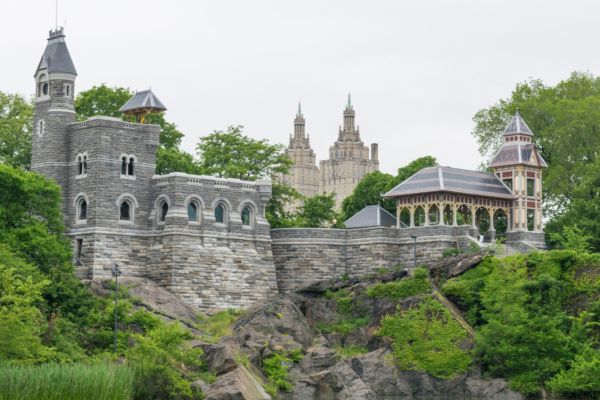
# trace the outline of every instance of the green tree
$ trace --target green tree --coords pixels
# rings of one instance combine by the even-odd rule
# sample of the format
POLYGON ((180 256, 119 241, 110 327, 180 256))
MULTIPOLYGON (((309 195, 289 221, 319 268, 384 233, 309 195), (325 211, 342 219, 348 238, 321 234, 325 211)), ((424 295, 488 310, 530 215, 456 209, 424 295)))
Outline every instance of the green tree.
POLYGON ((436 159, 430 156, 426 156, 414 160, 407 165, 399 168, 395 177, 378 171, 365 175, 354 189, 352 194, 343 200, 342 205, 342 215, 345 221, 354 215, 368 205, 374 205, 379 204, 395 216, 396 210, 395 200, 385 199, 381 196, 413 175, 417 172, 424 168, 437 165, 436 159))
POLYGON ((297 219, 294 213, 289 209, 289 205, 301 199, 302 196, 294 189, 287 185, 279 183, 274 179, 272 189, 272 196, 267 205, 266 210, 266 217, 270 224, 271 228, 282 228, 294 226, 297 222, 297 219))
MULTIPOLYGON (((184 134, 178 130, 175 124, 166 120, 163 113, 159 113, 148 116, 148 123, 161 126, 159 141, 160 145, 157 152, 156 171, 159 175, 174 172, 197 173, 198 167, 192 155, 183 151, 179 147, 184 134)), ((78 120, 83 120, 96 115, 101 115, 121 118, 122 114, 119 110, 134 94, 130 89, 121 87, 109 87, 104 83, 100 85, 79 93, 75 100, 75 108, 78 120)))
POLYGON ((0 91, 0 162, 14 167, 29 170, 31 162, 31 140, 33 120, 33 106, 31 102, 16 94, 6 94, 0 91))
POLYGON ((297 220, 296 225, 304 227, 342 227, 343 223, 340 216, 335 210, 335 198, 333 194, 326 194, 324 195, 318 195, 311 197, 305 198, 302 205, 296 215, 297 220))
POLYGON ((272 145, 266 140, 258 140, 242 135, 242 126, 229 126, 226 131, 216 131, 209 135, 202 137, 197 147, 199 158, 200 169, 204 174, 227 178, 234 178, 244 180, 253 180, 270 177, 275 174, 288 172, 292 162, 287 156, 283 145, 278 144, 272 145))
POLYGON ((600 162, 598 158, 600 147, 600 79, 588 73, 573 73, 569 78, 554 85, 546 85, 540 80, 532 80, 518 84, 509 98, 500 100, 496 104, 478 111, 473 118, 475 125, 473 134, 479 145, 480 153, 488 160, 494 155, 501 142, 501 136, 506 124, 518 109, 525 120, 534 133, 534 140, 549 166, 544 172, 543 184, 546 214, 551 220, 546 229, 546 233, 561 233, 564 226, 577 225, 586 233, 592 236, 592 243, 594 250, 600 250, 600 217, 595 208, 598 204, 597 185, 600 180, 600 162))
POLYGON ((589 251, 591 247, 590 242, 592 236, 587 234, 576 225, 572 226, 564 226, 562 233, 558 233, 554 232, 550 233, 550 239, 557 248, 576 251, 581 253, 589 251))

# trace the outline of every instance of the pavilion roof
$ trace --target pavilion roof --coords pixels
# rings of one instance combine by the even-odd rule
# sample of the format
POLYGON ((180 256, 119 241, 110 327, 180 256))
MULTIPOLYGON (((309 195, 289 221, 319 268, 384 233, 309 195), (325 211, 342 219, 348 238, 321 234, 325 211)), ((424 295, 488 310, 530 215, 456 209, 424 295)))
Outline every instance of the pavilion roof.
POLYGON ((533 143, 513 142, 515 143, 507 143, 503 144, 490 163, 490 167, 498 167, 508 165, 515 165, 519 164, 536 166, 541 167, 547 167, 547 164, 541 156, 533 143))
POLYGON ((162 103, 151 90, 146 90, 137 92, 118 110, 125 113, 130 112, 134 112, 140 110, 144 110, 165 111, 166 107, 162 103))
POLYGON ((380 206, 378 205, 371 205, 365 207, 361 210, 345 221, 345 228, 356 228, 378 226, 395 227, 397 222, 396 217, 380 206))
POLYGON ((390 198, 412 195, 440 192, 448 192, 467 195, 506 199, 513 199, 514 197, 511 191, 496 175, 484 172, 467 170, 449 167, 436 166, 432 167, 424 168, 389 191, 383 196, 390 198))

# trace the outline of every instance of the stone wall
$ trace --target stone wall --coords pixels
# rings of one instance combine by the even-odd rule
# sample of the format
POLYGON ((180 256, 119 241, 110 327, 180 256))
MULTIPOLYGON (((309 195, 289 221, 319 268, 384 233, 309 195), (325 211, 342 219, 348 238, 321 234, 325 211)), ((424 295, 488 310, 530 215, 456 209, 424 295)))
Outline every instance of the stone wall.
POLYGON ((465 243, 464 237, 469 235, 469 227, 436 226, 401 229, 377 227, 354 229, 328 229, 306 228, 276 229, 271 230, 273 258, 277 275, 278 290, 284 293, 289 292, 314 282, 344 276, 358 276, 376 272, 380 268, 394 268, 399 267, 412 268, 414 263, 413 248, 416 249, 416 265, 438 259, 447 248, 456 248, 459 242, 465 243), (416 244, 410 236, 417 236, 416 244))

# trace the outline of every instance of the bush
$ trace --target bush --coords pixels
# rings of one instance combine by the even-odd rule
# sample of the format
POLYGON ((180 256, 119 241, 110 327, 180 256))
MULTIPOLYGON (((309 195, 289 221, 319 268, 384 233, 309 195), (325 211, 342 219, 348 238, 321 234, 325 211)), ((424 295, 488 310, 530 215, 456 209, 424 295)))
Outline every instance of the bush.
POLYGON ((395 315, 387 315, 382 320, 378 335, 391 337, 395 359, 399 367, 404 370, 424 371, 438 378, 450 378, 467 371, 472 362, 472 358, 469 352, 461 349, 460 345, 467 339, 467 334, 464 330, 441 304, 432 298, 427 298, 417 306, 406 311, 399 309, 395 315))
POLYGON ((299 349, 284 353, 277 353, 277 352, 263 360, 262 367, 264 373, 268 380, 268 383, 265 388, 269 394, 275 397, 278 391, 281 390, 288 392, 293 389, 293 382, 290 381, 288 375, 288 371, 292 364, 300 361, 303 357, 302 353, 299 349))
POLYGON ((54 400, 73 399, 124 400, 131 399, 133 394, 133 384, 134 374, 130 368, 106 363, 93 364, 95 365, 77 364, 60 365, 56 364, 45 364, 37 366, 29 366, 23 367, 4 365, 0 367, 0 399, 54 400))
POLYGON ((393 300, 397 300, 420 294, 430 293, 431 289, 431 285, 428 278, 428 271, 424 268, 416 268, 413 277, 406 278, 399 281, 395 281, 375 284, 367 289, 367 295, 370 297, 385 297, 393 300))
POLYGON ((203 333, 201 339, 209 343, 217 343, 221 337, 232 335, 231 327, 234 322, 245 313, 243 310, 228 309, 214 314, 211 316, 199 316, 201 321, 198 324, 198 329, 203 333))
POLYGON ((442 258, 446 258, 456 256, 459 254, 460 254, 460 250, 457 248, 447 248, 449 249, 445 249, 442 254, 442 258))

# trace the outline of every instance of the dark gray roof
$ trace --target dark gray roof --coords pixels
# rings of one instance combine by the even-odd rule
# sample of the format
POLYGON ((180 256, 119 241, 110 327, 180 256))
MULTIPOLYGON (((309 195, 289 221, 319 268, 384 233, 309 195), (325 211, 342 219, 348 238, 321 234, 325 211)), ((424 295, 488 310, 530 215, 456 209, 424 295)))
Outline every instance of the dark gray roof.
POLYGON ((167 109, 151 90, 139 91, 123 105, 120 109, 121 112, 136 111, 134 110, 153 109, 159 111, 163 111, 167 109))
POLYGON ((370 205, 372 206, 367 206, 347 220, 345 222, 345 228, 356 228, 376 226, 396 226, 396 218, 389 212, 378 205, 370 205))
POLYGON ((495 167, 518 164, 538 166, 543 167, 547 167, 545 160, 540 156, 534 144, 532 143, 522 143, 517 142, 513 143, 504 143, 490 164, 490 167, 495 167))
POLYGON ((505 129, 504 135, 515 134, 519 134, 533 136, 532 132, 520 115, 518 110, 515 115, 505 129))
POLYGON ((60 30, 55 31, 51 31, 48 39, 48 43, 39 63, 35 73, 37 73, 41 69, 47 69, 47 73, 65 73, 75 75, 77 75, 77 73, 66 44, 62 27, 60 30))
POLYGON ((513 199, 514 197, 510 189, 507 187, 493 174, 483 172, 438 166, 425 168, 421 170, 385 194, 384 197, 396 197, 408 195, 421 194, 439 192, 449 192, 469 195, 508 199, 513 199))

